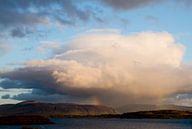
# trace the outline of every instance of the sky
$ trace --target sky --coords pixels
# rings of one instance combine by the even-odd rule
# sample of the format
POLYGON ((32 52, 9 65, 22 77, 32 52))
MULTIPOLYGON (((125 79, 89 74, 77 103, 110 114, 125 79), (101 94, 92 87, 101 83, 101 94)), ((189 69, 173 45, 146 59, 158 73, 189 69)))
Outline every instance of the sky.
POLYGON ((0 98, 0 104, 9 103, 15 103, 26 100, 34 100, 48 102, 59 102, 91 104, 102 104, 112 106, 121 106, 127 104, 171 104, 187 106, 192 106, 192 42, 191 44, 192 36, 192 4, 191 0, 91 0, 1 0, 0 3, 0 98))

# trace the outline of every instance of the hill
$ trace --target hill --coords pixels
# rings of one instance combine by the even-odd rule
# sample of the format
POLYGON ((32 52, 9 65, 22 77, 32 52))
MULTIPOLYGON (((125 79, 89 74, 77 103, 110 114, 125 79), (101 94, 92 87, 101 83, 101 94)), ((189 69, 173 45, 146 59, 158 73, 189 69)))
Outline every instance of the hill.
POLYGON ((101 118, 113 118, 130 119, 192 119, 192 111, 187 111, 171 110, 156 110, 154 111, 143 111, 133 112, 129 112, 121 114, 112 114, 96 116, 96 117, 101 118))
POLYGON ((0 116, 10 116, 35 115, 39 115, 47 117, 56 117, 73 116, 81 116, 94 115, 112 114, 116 113, 115 110, 109 107, 104 106, 100 105, 84 105, 65 103, 47 103, 32 101, 26 101, 16 104, 12 104, 0 105, 0 116))
POLYGON ((162 110, 171 110, 186 111, 192 111, 192 107, 181 106, 173 105, 158 105, 142 104, 130 104, 126 105, 116 108, 117 111, 121 113, 130 112, 146 111, 162 110))
POLYGON ((135 119, 149 118, 160 119, 191 119, 192 117, 192 112, 190 111, 186 111, 170 110, 159 110, 155 111, 147 111, 131 112, 122 114, 116 117, 122 118, 135 119))

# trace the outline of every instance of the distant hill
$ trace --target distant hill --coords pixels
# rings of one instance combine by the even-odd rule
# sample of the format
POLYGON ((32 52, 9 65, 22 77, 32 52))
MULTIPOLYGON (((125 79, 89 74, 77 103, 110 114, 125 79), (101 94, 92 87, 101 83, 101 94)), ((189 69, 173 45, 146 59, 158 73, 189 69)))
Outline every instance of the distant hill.
POLYGON ((26 101, 16 104, 10 104, 0 105, 0 116, 9 116, 34 115, 39 115, 47 117, 56 117, 73 116, 78 116, 97 115, 110 114, 114 114, 116 113, 115 110, 109 107, 98 105, 84 105, 65 103, 47 103, 32 101, 26 101))
POLYGON ((112 114, 97 116, 95 117, 102 118, 113 118, 130 119, 192 119, 192 111, 188 111, 174 110, 154 110, 156 111, 152 110, 154 111, 143 111, 133 112, 129 112, 121 114, 112 114))
POLYGON ((157 105, 141 104, 130 104, 116 108, 117 111, 121 113, 131 112, 146 111, 161 110, 171 110, 186 111, 192 111, 192 107, 181 106, 173 105, 157 105))
POLYGON ((170 110, 158 110, 156 111, 146 111, 132 112, 126 113, 119 115, 114 116, 117 118, 120 118, 135 119, 151 118, 149 119, 191 119, 192 117, 192 112, 190 111, 186 111, 170 110))

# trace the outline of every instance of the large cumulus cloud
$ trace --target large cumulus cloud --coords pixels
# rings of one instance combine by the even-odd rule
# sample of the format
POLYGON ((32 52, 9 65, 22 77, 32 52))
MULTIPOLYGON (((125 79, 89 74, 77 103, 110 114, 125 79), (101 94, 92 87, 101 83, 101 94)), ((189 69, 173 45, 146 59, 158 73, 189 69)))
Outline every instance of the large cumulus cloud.
POLYGON ((163 101, 170 97, 178 94, 189 93, 191 92, 192 76, 192 72, 189 67, 182 64, 182 59, 185 50, 183 45, 177 43, 172 35, 166 32, 144 32, 128 35, 123 35, 119 33, 104 33, 100 34, 96 33, 86 34, 77 37, 67 45, 55 50, 56 55, 49 59, 43 60, 34 60, 25 63, 24 67, 8 71, 1 71, 0 76, 3 80, 0 85, 4 88, 13 88, 17 87, 37 89, 45 92, 48 94, 58 94, 66 96, 63 101, 68 101, 71 97, 76 103, 79 99, 79 102, 87 101, 93 98, 97 98, 100 102, 111 105, 122 105, 128 103, 155 103, 163 101))

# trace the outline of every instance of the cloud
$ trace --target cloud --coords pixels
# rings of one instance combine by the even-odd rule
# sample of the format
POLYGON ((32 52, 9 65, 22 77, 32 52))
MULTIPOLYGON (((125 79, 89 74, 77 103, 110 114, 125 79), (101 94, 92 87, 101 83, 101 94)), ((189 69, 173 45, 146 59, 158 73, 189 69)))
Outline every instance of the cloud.
POLYGON ((11 95, 7 94, 0 97, 3 99, 9 99, 11 97, 9 96, 11 95))
POLYGON ((119 1, 115 0, 102 0, 100 1, 104 3, 109 6, 110 6, 115 9, 122 10, 128 10, 137 8, 142 7, 148 6, 155 3, 158 3, 164 0, 117 0, 119 1))
MULTIPOLYGON (((81 0, 81 4, 75 0, 39 0, 41 1, 35 0, 15 0, 17 1, 9 0, 0 0, 0 27, 4 33, 0 35, 6 35, 19 38, 22 38, 29 35, 34 34, 39 31, 37 30, 40 28, 43 30, 45 30, 51 26, 57 27, 66 26, 78 26, 89 21, 94 22, 92 23, 106 24, 108 20, 102 14, 107 13, 106 8, 107 7, 113 8, 115 10, 119 10, 128 11, 134 9, 145 7, 153 5, 158 4, 166 0, 107 0, 99 0, 91 1, 92 4, 90 4, 90 1, 85 0, 81 0)), ((171 3, 176 3, 190 5, 191 2, 187 0, 182 1, 180 0, 176 0, 171 3)), ((123 18, 119 21, 124 24, 122 25, 126 25, 130 22, 127 19, 123 18)), ((148 20, 153 22, 158 20, 149 16, 148 20)))
POLYGON ((17 27, 11 30, 11 36, 13 37, 17 37, 22 38, 28 35, 33 33, 33 30, 27 29, 29 28, 21 27, 17 27))
POLYGON ((10 32, 11 36, 21 38, 27 35, 32 34, 25 30, 36 30, 33 28, 37 28, 37 26, 45 26, 49 25, 53 23, 58 23, 61 25, 75 25, 76 21, 85 21, 89 20, 92 15, 94 15, 93 11, 86 8, 80 8, 77 6, 77 2, 74 1, 76 0, 40 0, 42 1, 32 0, 29 1, 21 0, 14 1, 10 0, 1 0, 0 3, 0 28, 10 32))
POLYGON ((102 31, 104 33, 87 33, 75 38, 67 45, 59 48, 55 56, 49 59, 41 60, 33 60, 25 63, 24 67, 8 71, 4 71, 0 72, 0 77, 3 79, 0 84, 4 88, 28 88, 37 89, 50 95, 58 94, 64 97, 62 101, 69 101, 72 97, 76 98, 75 101, 83 102, 83 100, 90 101, 94 98, 96 98, 105 104, 112 105, 122 105, 128 103, 157 103, 163 101, 171 96, 175 96, 178 94, 191 92, 190 86, 192 83, 192 70, 186 65, 182 64, 182 60, 185 50, 183 45, 175 41, 174 37, 170 33, 164 32, 144 32, 127 35, 123 35, 119 33, 110 33, 102 31))
POLYGON ((174 4, 176 4, 180 6, 191 7, 192 3, 192 1, 190 0, 176 0, 172 1, 160 0, 117 0, 119 1, 115 0, 97 0, 99 1, 105 5, 114 9, 115 10, 123 10, 123 11, 127 10, 131 10, 140 8, 147 7, 163 3, 164 2, 168 2, 166 3, 170 2, 174 4))
POLYGON ((178 94, 174 96, 170 96, 170 97, 166 99, 166 102, 170 104, 179 105, 187 106, 191 107, 192 103, 192 94, 190 93, 180 93, 182 94, 178 94))
MULTIPOLYGON (((71 96, 60 94, 55 93, 53 94, 48 94, 40 90, 39 89, 37 93, 36 91, 37 91, 36 89, 31 92, 33 93, 23 93, 16 95, 15 95, 11 97, 9 95, 9 99, 13 99, 21 101, 26 100, 36 100, 46 102, 50 102, 59 103, 63 102, 68 103, 79 103, 86 104, 84 103, 91 104, 96 104, 94 98, 89 99, 83 98, 85 99, 81 99, 77 97, 71 96)), ((6 97, 3 98, 6 99, 6 97)))

